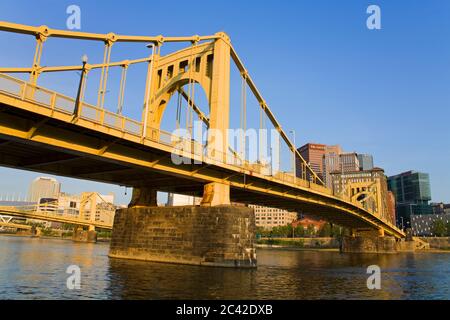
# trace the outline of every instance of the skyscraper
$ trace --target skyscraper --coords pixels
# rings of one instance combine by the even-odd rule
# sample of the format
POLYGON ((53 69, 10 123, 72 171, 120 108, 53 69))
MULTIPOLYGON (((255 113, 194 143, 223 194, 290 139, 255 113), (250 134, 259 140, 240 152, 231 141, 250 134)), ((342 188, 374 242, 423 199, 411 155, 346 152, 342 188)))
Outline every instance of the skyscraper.
POLYGON ((30 202, 38 202, 42 198, 47 198, 58 199, 60 191, 60 184, 57 180, 53 178, 43 177, 38 177, 30 185, 28 197, 30 202))
POLYGON ((373 157, 372 155, 366 154, 358 154, 358 159, 361 171, 370 170, 371 170, 374 168, 373 157))
MULTIPOLYGON (((311 168, 319 177, 319 178, 323 180, 323 156, 325 155, 326 145, 309 143, 298 149, 298 150, 301 155, 304 159, 309 164, 311 168)), ((296 175, 306 179, 310 181, 311 177, 309 173, 302 165, 299 158, 296 162, 296 175)))
POLYGON ((433 214, 432 206, 428 203, 431 199, 430 182, 428 173, 422 173, 414 171, 409 171, 388 178, 388 182, 389 190, 394 193, 396 200, 397 224, 403 227, 409 227, 411 223, 411 215, 416 215, 433 214))
POLYGON ((323 175, 324 181, 327 187, 331 189, 332 187, 332 181, 330 173, 335 171, 339 171, 340 169, 340 155, 342 152, 342 148, 338 145, 334 145, 336 146, 326 146, 325 149, 325 153, 323 157, 323 175))
POLYGON ((358 159, 358 157, 356 153, 344 153, 340 155, 340 165, 341 163, 340 171, 345 173, 346 172, 352 172, 359 171, 360 169, 360 165, 358 159))

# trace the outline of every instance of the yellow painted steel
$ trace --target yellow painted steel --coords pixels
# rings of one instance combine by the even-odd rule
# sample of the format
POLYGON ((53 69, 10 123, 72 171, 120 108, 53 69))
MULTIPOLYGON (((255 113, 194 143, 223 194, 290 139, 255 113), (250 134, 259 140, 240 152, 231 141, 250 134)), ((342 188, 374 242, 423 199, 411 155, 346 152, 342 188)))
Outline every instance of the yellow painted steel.
POLYGON ((16 207, 0 207, 0 214, 15 217, 19 217, 23 218, 54 222, 71 224, 76 225, 90 227, 88 226, 93 226, 97 228, 108 230, 112 230, 112 225, 100 222, 94 221, 90 221, 76 217, 71 217, 63 216, 55 214, 50 211, 28 210, 22 210, 16 207))
MULTIPOLYGON (((99 34, 56 30, 45 27, 32 27, 0 21, 0 30, 36 36, 37 45, 33 66, 29 68, 0 68, 0 80, 8 83, 17 90, 8 90, 0 87, 0 104, 47 117, 41 122, 27 128, 17 119, 0 114, 0 135, 14 139, 64 149, 71 153, 103 159, 191 179, 205 183, 204 204, 217 205, 229 203, 230 188, 246 190, 276 198, 288 200, 337 211, 376 230, 382 230, 386 234, 401 238, 405 236, 403 232, 375 212, 367 211, 357 197, 333 195, 303 158, 282 128, 231 44, 229 37, 224 33, 218 33, 212 36, 170 37, 127 36, 112 34, 99 34), (219 143, 210 137, 206 146, 191 140, 187 141, 161 130, 161 121, 166 107, 172 95, 179 91, 190 107, 208 127, 224 133, 229 127, 230 65, 232 61, 236 64, 245 85, 249 87, 264 113, 301 164, 303 176, 299 177, 281 173, 274 175, 265 174, 262 165, 249 163, 232 150, 230 154, 226 134, 219 143), (83 70, 83 66, 65 66, 41 67, 42 45, 48 37, 101 41, 105 43, 105 49, 103 63, 84 66, 86 70, 101 68, 102 72, 96 106, 80 101, 76 118, 71 111, 61 106, 65 103, 74 104, 76 100, 37 85, 38 75, 43 72, 50 72, 83 70), (147 79, 142 121, 133 120, 103 108, 109 68, 117 66, 125 68, 134 63, 148 63, 147 79), (149 153, 137 149, 107 145, 99 146, 93 144, 90 137, 67 131, 47 124, 48 118, 107 135, 119 141, 135 143, 169 155, 174 153, 207 165, 194 170, 190 167, 178 166, 161 158, 149 160, 149 153), (152 43, 152 53, 148 58, 110 63, 112 45, 117 42, 137 42, 152 43), (193 84, 201 85, 206 94, 210 110, 208 117, 195 105, 193 84), (191 46, 162 57, 160 48, 166 42, 190 42, 191 46), (20 72, 30 73, 30 81, 26 82, 4 74, 20 72), (180 141, 188 147, 181 150, 174 149, 174 141, 180 141), (185 85, 189 86, 188 94, 181 88, 185 85), (92 111, 96 116, 86 116, 87 111, 92 111), (245 177, 251 177, 254 182, 247 183, 245 177), (113 123, 106 122, 106 118, 115 118, 113 123), (313 181, 308 182, 306 170, 313 181), (223 175, 224 170, 233 174, 223 175), (39 101, 35 98, 36 92, 40 97, 39 101), (42 101, 43 96, 48 98, 46 102, 42 101)), ((118 107, 120 112, 124 92, 125 80, 122 76, 118 107)))

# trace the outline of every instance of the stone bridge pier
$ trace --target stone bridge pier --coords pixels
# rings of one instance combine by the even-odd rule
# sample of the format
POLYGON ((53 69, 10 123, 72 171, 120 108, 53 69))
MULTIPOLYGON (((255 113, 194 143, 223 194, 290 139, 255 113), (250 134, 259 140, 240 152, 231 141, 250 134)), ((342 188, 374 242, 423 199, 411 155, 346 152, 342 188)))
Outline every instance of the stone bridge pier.
POLYGON ((359 230, 353 229, 350 236, 344 237, 342 240, 341 248, 341 252, 346 253, 398 253, 398 247, 397 240, 393 237, 385 236, 383 229, 378 230, 359 230))
POLYGON ((84 230, 83 227, 79 226, 75 226, 74 229, 72 239, 75 242, 81 242, 96 243, 97 241, 97 233, 95 229, 95 226, 89 226, 88 230, 84 230))
POLYGON ((205 185, 203 198, 200 206, 166 207, 157 207, 156 196, 156 190, 148 188, 134 188, 132 200, 128 208, 116 211, 109 257, 157 262, 221 267, 248 268, 256 267, 256 255, 254 246, 255 232, 255 221, 253 209, 242 206, 234 206, 230 204, 229 195, 229 186, 214 183, 205 185))

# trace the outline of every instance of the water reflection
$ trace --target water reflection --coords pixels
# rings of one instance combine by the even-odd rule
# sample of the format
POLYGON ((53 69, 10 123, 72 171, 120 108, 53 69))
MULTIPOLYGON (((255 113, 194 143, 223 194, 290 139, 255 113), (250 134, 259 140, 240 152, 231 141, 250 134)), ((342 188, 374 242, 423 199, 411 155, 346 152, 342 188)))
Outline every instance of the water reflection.
POLYGON ((0 237, 0 298, 5 299, 450 299, 450 254, 353 255, 334 252, 258 250, 258 262, 259 266, 257 270, 196 267, 111 259, 107 256, 109 248, 108 244, 81 244, 68 241, 5 237, 0 237), (82 272, 82 291, 71 291, 66 288, 66 268, 73 264, 80 265, 82 272), (369 291, 366 286, 367 276, 366 271, 368 266, 373 264, 380 265, 382 272, 382 290, 369 291))

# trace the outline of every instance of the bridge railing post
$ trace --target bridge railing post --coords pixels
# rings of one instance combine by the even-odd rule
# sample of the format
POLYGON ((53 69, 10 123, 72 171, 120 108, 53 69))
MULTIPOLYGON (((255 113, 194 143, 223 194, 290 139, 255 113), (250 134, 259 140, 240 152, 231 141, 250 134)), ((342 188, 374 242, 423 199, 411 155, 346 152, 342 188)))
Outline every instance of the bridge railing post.
POLYGON ((53 111, 55 108, 57 95, 56 92, 54 92, 51 97, 50 102, 50 107, 53 111))
POLYGON ((21 100, 25 100, 26 96, 27 89, 28 87, 28 85, 25 81, 22 86, 21 99, 21 100))

